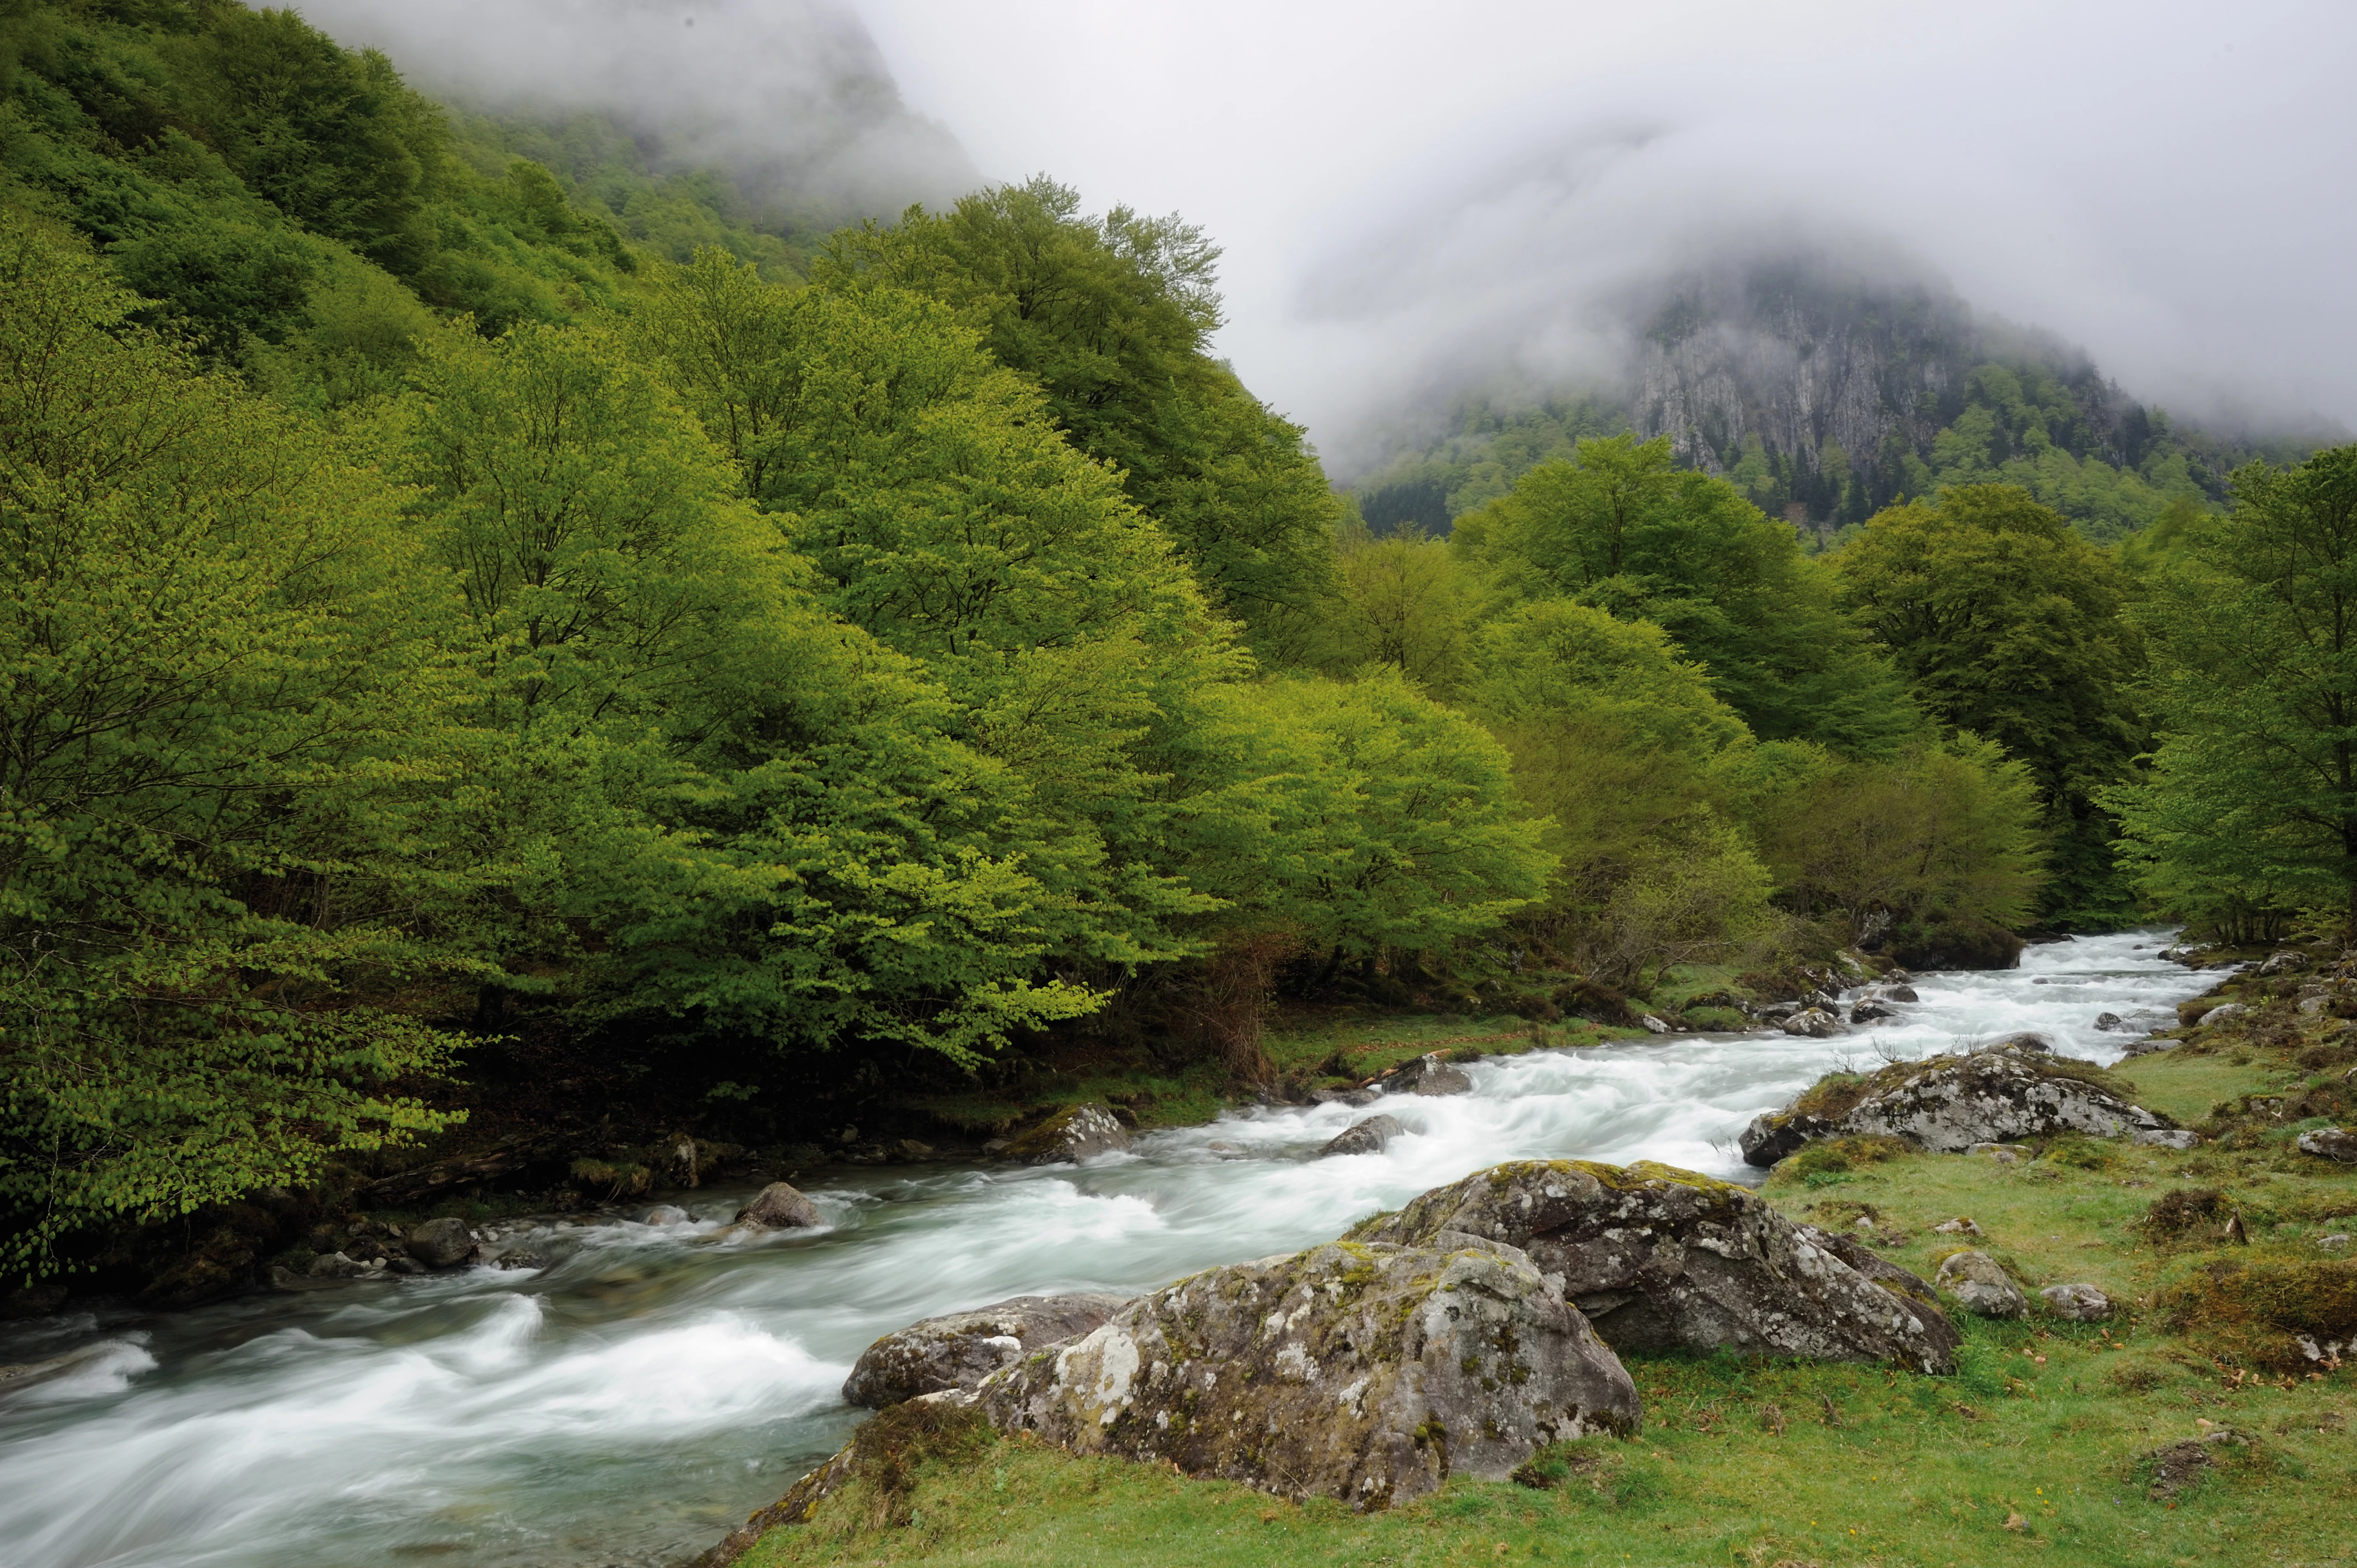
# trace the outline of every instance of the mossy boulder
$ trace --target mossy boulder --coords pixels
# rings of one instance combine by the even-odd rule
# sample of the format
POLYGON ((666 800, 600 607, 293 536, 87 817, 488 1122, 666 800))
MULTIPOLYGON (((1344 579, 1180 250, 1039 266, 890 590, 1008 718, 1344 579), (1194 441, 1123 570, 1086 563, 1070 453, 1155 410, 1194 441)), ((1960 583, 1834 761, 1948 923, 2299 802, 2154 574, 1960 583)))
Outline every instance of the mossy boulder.
POLYGON ((1031 1355, 981 1385, 977 1405, 1005 1432, 1029 1432, 1075 1451, 1172 1463, 1188 1474, 1228 1479, 1298 1498, 1325 1498, 1375 1509, 1433 1493, 1452 1475, 1500 1481, 1546 1445, 1599 1433, 1631 1434, 1641 1420, 1638 1391, 1618 1359, 1524 1254, 1492 1242, 1459 1238, 1426 1247, 1340 1243, 1201 1273, 1133 1302, 1095 1331, 1056 1350, 1031 1355))
POLYGON ((1067 1106, 1012 1139, 1003 1153, 1006 1159, 1028 1165, 1074 1163, 1103 1154, 1128 1150, 1131 1140, 1113 1111, 1104 1104, 1091 1101, 1067 1106))
POLYGON ((1511 1162, 1432 1191, 1352 1233, 1369 1241, 1426 1245, 1456 1233, 1480 1236, 1523 1250, 1617 1351, 1732 1350, 1828 1360, 1892 1362, 1935 1373, 1952 1369, 1958 1335, 1927 1297, 1893 1291, 1859 1272, 1814 1233, 1796 1226, 1748 1188, 1649 1161, 1624 1168, 1592 1162, 1511 1162))
POLYGON ((2004 1047, 1888 1067, 1869 1076, 1831 1074, 1781 1112, 1760 1115, 1740 1135, 1746 1163, 1767 1168, 1816 1139, 1847 1136, 1892 1136, 1931 1152, 1964 1152, 1979 1144, 2007 1144, 2071 1133, 2113 1137, 2173 1128, 2170 1119, 2131 1103, 2092 1065, 2052 1056, 2024 1036, 2004 1047))
POLYGON ((992 1373, 1031 1352, 1064 1343, 1099 1326, 1130 1298, 1112 1294, 1076 1294, 1049 1296, 1020 1296, 977 1309, 924 1319, 878 1339, 862 1354, 843 1388, 844 1399, 855 1405, 880 1409, 928 1394, 953 1389, 972 1390, 992 1373))

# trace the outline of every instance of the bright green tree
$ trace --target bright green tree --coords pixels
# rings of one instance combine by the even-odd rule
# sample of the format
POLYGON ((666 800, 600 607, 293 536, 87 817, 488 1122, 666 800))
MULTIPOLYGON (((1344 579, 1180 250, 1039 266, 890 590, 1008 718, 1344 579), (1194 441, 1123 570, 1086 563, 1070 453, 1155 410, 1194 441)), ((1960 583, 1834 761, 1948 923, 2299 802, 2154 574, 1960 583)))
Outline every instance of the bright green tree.
POLYGON ((2041 914, 2065 920, 2115 917, 2125 909, 2109 845, 2116 829, 2096 799, 2123 778, 2144 736, 2127 686, 2141 659, 2139 639, 2122 616, 2126 581, 2111 557, 2025 491, 2008 486, 1968 486, 1878 514, 1833 559, 1842 602, 1895 660, 1922 706, 1944 725, 1994 741, 2029 768, 2042 796, 2054 844, 2053 877, 2041 914))
POLYGON ((1573 458, 1543 462, 1523 474, 1511 493, 1457 521, 1452 545, 1492 571, 1504 587, 1525 596, 1561 596, 1666 628, 1687 657, 1706 665, 1719 693, 1762 739, 1805 738, 1860 755, 1889 751, 1918 722, 1895 675, 1832 604, 1831 585, 1802 550, 1793 529, 1770 520, 1723 479, 1673 467, 1667 438, 1642 443, 1624 435, 1581 440, 1573 458))
POLYGON ((976 193, 940 214, 911 209, 896 225, 844 231, 813 266, 813 283, 835 290, 881 284, 949 303, 999 361, 1039 382, 1053 417, 1081 448, 1117 470, 1130 498, 1161 523, 1214 604, 1244 624, 1264 658, 1286 663, 1310 641, 1331 592, 1330 535, 1341 510, 1299 428, 1258 402, 1207 347, 1222 318, 1214 275, 1219 252, 1198 230, 1174 218, 1150 219, 1119 207, 1096 219, 1082 215, 1077 193, 1044 178, 976 193))
POLYGON ((453 1043, 403 1004, 466 968, 421 937, 414 916, 433 891, 414 859, 435 823, 427 802, 451 774, 463 677, 440 652, 448 579, 400 524, 393 492, 315 430, 199 371, 184 350, 129 323, 137 301, 109 282, 86 249, 12 218, 0 230, 0 1048, 7 1086, 0 1110, 0 1196, 17 1240, 8 1262, 38 1264, 65 1230, 119 1218, 153 1221, 274 1183, 307 1183, 331 1154, 393 1146, 447 1122, 389 1086, 447 1064, 453 1043))
POLYGON ((2287 912, 2301 907, 2330 908, 2357 934, 2357 446, 2338 446, 2287 469, 2254 463, 2234 474, 2232 515, 2187 517, 2133 611, 2153 651, 2144 693, 2162 736, 2149 770, 2109 793, 2142 880, 2149 891, 2236 939, 2269 935, 2287 912))

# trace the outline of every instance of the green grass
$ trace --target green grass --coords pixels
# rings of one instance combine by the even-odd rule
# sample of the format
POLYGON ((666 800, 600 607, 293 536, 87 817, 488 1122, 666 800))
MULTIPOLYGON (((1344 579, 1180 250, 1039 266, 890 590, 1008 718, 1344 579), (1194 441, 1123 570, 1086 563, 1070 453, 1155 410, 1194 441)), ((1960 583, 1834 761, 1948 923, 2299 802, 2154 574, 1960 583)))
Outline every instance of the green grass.
POLYGON ((2189 1124, 2205 1120, 2214 1106, 2245 1093, 2282 1088, 2298 1079, 2298 1071, 2276 1060, 2259 1063, 2247 1052, 2230 1051, 2222 1054, 2190 1054, 2180 1049, 2161 1051, 2133 1058, 2112 1069, 2114 1075, 2136 1087, 2137 1102, 2189 1124))
MULTIPOLYGON (((2357 1215, 2357 1169, 2286 1160, 2284 1135, 2268 1130, 2185 1154, 2078 1138, 2049 1144, 2040 1157, 2009 1165, 1976 1156, 1904 1155, 1846 1170, 1774 1173, 1766 1196, 1795 1218, 1842 1227, 1868 1213, 1889 1257, 1928 1276, 1960 1241, 1989 1250, 2030 1286, 2086 1280, 2112 1294, 2120 1315, 2102 1327, 1957 1318, 1968 1336, 1957 1376, 1931 1379, 1889 1369, 1712 1358, 1626 1358, 1647 1404, 1644 1434, 1633 1441, 1593 1440, 1555 1452, 1565 1479, 1553 1489, 1458 1480, 1420 1503, 1370 1517, 1322 1501, 1301 1505, 1124 1460, 1077 1458, 1032 1441, 989 1438, 976 1458, 919 1466, 912 1493, 886 1498, 865 1478, 826 1501, 812 1524, 772 1530, 744 1561, 752 1566, 837 1563, 1018 1565, 1564 1563, 1587 1564, 1972 1568, 2010 1563, 2189 1568, 2192 1563, 2357 1564, 2357 1372, 2262 1376, 2217 1358, 2203 1331, 2172 1332, 2154 1297, 2211 1263, 2318 1260, 2313 1237, 2337 1215, 2357 1215), (2253 1245, 2233 1248, 2205 1230, 2172 1243, 2150 1239, 2135 1223, 2162 1193, 2194 1184, 2221 1187, 2251 1224, 2253 1245), (2256 1438, 2175 1499, 2148 1497, 2139 1455, 2200 1434, 2204 1420, 2256 1438), (1932 1226, 1962 1215, 1981 1236, 1942 1235, 1932 1226)), ((2222 1101, 2299 1080, 2286 1054, 2232 1050, 2208 1057, 2140 1058, 2123 1072, 2156 1107, 2195 1121, 2222 1101)), ((1372 1057, 1440 1044, 1438 1020, 1399 1020, 1342 1036, 1372 1057)))

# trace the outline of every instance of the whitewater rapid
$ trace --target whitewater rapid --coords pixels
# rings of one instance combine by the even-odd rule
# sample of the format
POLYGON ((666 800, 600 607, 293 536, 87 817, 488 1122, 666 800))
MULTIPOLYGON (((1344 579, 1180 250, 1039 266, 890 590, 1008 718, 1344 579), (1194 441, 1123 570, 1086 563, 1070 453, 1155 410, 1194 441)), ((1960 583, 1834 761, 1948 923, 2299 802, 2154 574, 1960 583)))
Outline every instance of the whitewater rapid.
POLYGON ((2010 972, 1923 974, 1899 1023, 1815 1040, 1770 1034, 1685 1036, 1474 1063, 1470 1094, 1383 1101, 1407 1132, 1382 1154, 1315 1160, 1312 1152, 1365 1112, 1338 1106, 1256 1110, 1139 1139, 1135 1151, 1077 1167, 1006 1170, 951 1165, 827 1173, 808 1187, 829 1226, 745 1245, 709 1240, 749 1190, 717 1187, 691 1195, 694 1227, 654 1228, 615 1218, 534 1233, 544 1271, 485 1269, 304 1294, 264 1294, 182 1314, 81 1313, 0 1331, 0 1364, 84 1353, 72 1373, 0 1398, 0 1563, 15 1568, 311 1568, 436 1561, 474 1568, 661 1568, 705 1547, 841 1443, 858 1418, 837 1391, 855 1358, 876 1337, 920 1317, 1031 1292, 1148 1289, 1201 1267, 1300 1249, 1434 1186, 1513 1157, 1652 1159, 1746 1181, 1736 1134, 1831 1069, 1947 1052, 2021 1029, 2044 1032, 2061 1052, 2105 1062, 2210 981, 2158 957, 2168 933, 2136 932, 2035 946, 2010 972), (2127 1035, 2093 1027, 2105 1011, 2139 1026, 2127 1035))

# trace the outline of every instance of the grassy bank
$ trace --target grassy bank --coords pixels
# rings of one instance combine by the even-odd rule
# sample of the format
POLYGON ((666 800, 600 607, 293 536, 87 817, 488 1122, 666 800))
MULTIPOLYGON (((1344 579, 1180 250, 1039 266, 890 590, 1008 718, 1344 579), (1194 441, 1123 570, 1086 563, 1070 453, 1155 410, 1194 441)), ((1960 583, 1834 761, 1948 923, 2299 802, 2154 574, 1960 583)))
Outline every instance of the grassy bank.
POLYGON ((1768 1197, 1794 1218, 1863 1230, 1889 1257, 1927 1276, 1962 1242, 1988 1250, 2027 1287, 2084 1280, 2109 1293, 2118 1311, 2106 1325, 1957 1319, 1968 1336, 1957 1376, 1930 1379, 1879 1368, 1689 1358, 1627 1358, 1647 1403, 1644 1434, 1553 1450, 1532 1485, 1453 1481, 1435 1498, 1372 1518, 1321 1501, 1299 1507, 1231 1485, 983 1434, 960 1450, 866 1472, 805 1525, 772 1530, 744 1562, 773 1568, 825 1563, 1003 1564, 1559 1562, 1593 1564, 1956 1565, 2034 1562, 2187 1567, 2199 1563, 2319 1564, 2357 1562, 2350 1509, 2357 1496, 2357 1373, 2306 1361, 2280 1321, 2254 1319, 2252 1302, 2287 1300, 2330 1316, 2357 1297, 2348 1250, 2322 1240, 2357 1227, 2357 1171, 2297 1151, 2300 1117, 2357 1062, 2326 1018, 2298 1018, 2290 986, 2252 988, 2248 1024, 2122 1067, 2142 1100, 2202 1129, 2212 1141, 2190 1153, 2061 1138, 2022 1161, 1859 1149, 1854 1157, 1787 1162, 1769 1180, 1768 1197), (2180 1476, 2153 1455, 2223 1428, 2245 1440, 2202 1446, 2212 1463, 2180 1476), (1964 1217, 1978 1236, 1934 1229, 1964 1217))

